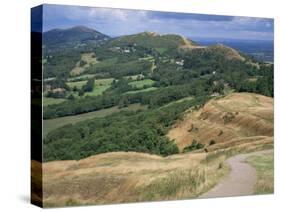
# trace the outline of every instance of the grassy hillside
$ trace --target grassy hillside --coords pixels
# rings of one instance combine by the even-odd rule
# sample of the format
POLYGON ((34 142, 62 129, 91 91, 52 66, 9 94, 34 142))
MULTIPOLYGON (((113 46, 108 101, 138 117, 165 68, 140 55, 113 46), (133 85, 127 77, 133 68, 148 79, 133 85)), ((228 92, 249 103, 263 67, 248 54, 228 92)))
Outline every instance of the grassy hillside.
POLYGON ((273 135, 273 99, 271 98, 260 95, 247 93, 234 93, 225 97, 214 99, 207 103, 203 108, 198 111, 188 111, 185 116, 184 120, 179 122, 169 131, 168 136, 170 139, 174 139, 181 150, 185 147, 191 144, 193 140, 195 140, 205 145, 209 151, 220 147, 228 142, 230 146, 234 143, 253 138, 252 140, 263 139, 257 136, 272 137, 273 135), (209 144, 213 141, 211 145, 209 144))
POLYGON ((170 34, 162 35, 152 32, 142 32, 144 33, 134 34, 136 35, 123 36, 114 40, 110 42, 110 45, 117 45, 122 46, 130 44, 141 46, 149 48, 155 48, 162 52, 162 53, 167 50, 173 48, 178 48, 182 46, 187 46, 191 48, 194 47, 199 46, 196 43, 181 36, 177 35, 170 34))
MULTIPOLYGON (((171 108, 175 108, 179 111, 186 111, 181 116, 177 116, 176 120, 171 122, 172 129, 167 132, 168 137, 174 140, 181 150, 186 146, 191 144, 193 139, 205 145, 204 149, 194 150, 188 153, 172 155, 164 157, 153 154, 139 153, 130 151, 126 152, 114 151, 116 152, 103 153, 78 160, 51 161, 43 163, 44 177, 44 203, 45 207, 80 205, 85 204, 97 204, 180 199, 197 197, 213 187, 230 169, 222 163, 228 158, 237 154, 273 148, 273 98, 247 93, 233 93, 224 97, 216 98, 209 101, 200 109, 192 101, 198 102, 191 98, 178 101, 156 110, 156 114, 149 113, 147 118, 143 117, 144 113, 127 114, 130 123, 117 116, 113 119, 103 123, 101 118, 98 123, 94 121, 80 122, 84 124, 61 128, 50 135, 45 145, 53 144, 57 153, 61 145, 67 144, 67 153, 71 152, 72 148, 67 141, 69 136, 65 139, 61 137, 56 143, 56 136, 63 136, 65 132, 72 133, 71 138, 75 138, 75 142, 71 141, 76 150, 80 141, 85 146, 91 143, 79 139, 78 135, 88 136, 86 130, 83 126, 91 126, 97 128, 100 123, 104 130, 109 130, 111 140, 113 135, 117 141, 120 136, 125 140, 125 135, 132 130, 131 128, 136 127, 137 120, 143 119, 150 123, 154 118, 169 117, 173 119, 175 111, 167 113, 171 108), (116 127, 124 124, 128 127, 122 130, 131 129, 122 136, 116 128, 107 128, 111 125, 116 127), (192 107, 182 107, 188 104, 193 105, 192 107), (211 145, 210 140, 216 141, 211 145), (114 123, 116 117, 118 125, 114 123)), ((152 143, 146 141, 147 132, 152 128, 141 130, 142 140, 137 140, 145 147, 151 148, 152 143)), ((268 166, 261 166, 260 160, 267 164, 268 159, 250 158, 250 162, 257 166, 258 171, 268 166)), ((107 142, 100 130, 97 139, 91 135, 92 141, 101 138, 103 142, 107 142)), ((264 186, 261 175, 259 184, 264 186)), ((149 134, 149 138, 153 137, 157 134, 149 134)), ((140 124, 137 129, 144 128, 140 124)), ((269 161, 268 165, 273 164, 269 161)), ((155 124, 152 126, 161 126, 155 124)))
POLYGON ((159 156, 141 153, 129 152, 121 152, 107 153, 94 156, 81 160, 58 161, 48 162, 43 164, 44 176, 44 206, 47 207, 95 204, 117 203, 143 201, 149 201, 170 200, 192 198, 198 197, 203 193, 212 188, 230 169, 222 164, 227 158, 233 155, 265 149, 272 148, 273 144, 273 140, 262 140, 249 143, 240 144, 229 148, 223 149, 209 153, 193 153, 169 156, 164 158, 159 156))

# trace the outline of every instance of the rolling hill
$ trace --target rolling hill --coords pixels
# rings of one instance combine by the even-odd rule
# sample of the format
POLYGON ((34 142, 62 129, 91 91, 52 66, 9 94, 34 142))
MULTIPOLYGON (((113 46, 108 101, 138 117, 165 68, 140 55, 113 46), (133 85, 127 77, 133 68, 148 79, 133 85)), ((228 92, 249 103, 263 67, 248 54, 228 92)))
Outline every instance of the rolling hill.
POLYGON ((76 26, 71 28, 63 29, 53 29, 49 31, 43 33, 43 39, 44 45, 48 47, 49 48, 57 48, 62 47, 66 45, 73 47, 81 45, 92 44, 106 41, 110 39, 110 37, 93 29, 85 27, 86 26, 76 26))
POLYGON ((256 94, 244 93, 234 93, 222 98, 214 99, 208 102, 204 107, 199 110, 188 111, 182 121, 177 122, 174 126, 168 133, 168 137, 174 140, 180 149, 181 151, 185 147, 191 144, 193 140, 195 140, 201 143, 205 144, 207 151, 210 151, 235 145, 237 143, 244 143, 259 140, 273 139, 273 98, 256 94), (211 140, 213 144, 210 146, 211 140))
MULTIPOLYGON (((194 108, 187 111, 183 119, 177 122, 167 135, 176 142, 180 149, 191 143, 191 139, 196 139, 205 144, 208 151, 196 151, 185 154, 180 154, 164 157, 145 153, 127 152, 113 152, 100 154, 79 160, 52 161, 43 163, 44 186, 44 206, 47 207, 89 204, 119 203, 126 202, 180 199, 197 197, 211 188, 229 171, 229 167, 221 165, 227 158, 237 154, 272 148, 273 144, 273 98, 247 93, 234 93, 224 97, 210 100, 199 111, 194 108), (212 145, 208 145, 211 138, 217 142, 212 145)), ((32 169, 41 168, 37 161, 32 161, 32 169)))
POLYGON ((193 41, 182 36, 174 34, 167 34, 161 35, 155 32, 143 32, 137 34, 121 36, 109 42, 109 45, 118 46, 130 45, 137 46, 141 46, 147 48, 155 48, 168 49, 187 48, 194 48, 199 47, 199 45, 193 41))

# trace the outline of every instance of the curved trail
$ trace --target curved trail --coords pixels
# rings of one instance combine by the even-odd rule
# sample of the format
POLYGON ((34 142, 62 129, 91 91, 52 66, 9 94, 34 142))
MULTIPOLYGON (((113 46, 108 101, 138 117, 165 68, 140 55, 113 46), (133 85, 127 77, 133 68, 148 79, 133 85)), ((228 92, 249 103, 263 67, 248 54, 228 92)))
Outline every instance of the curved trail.
POLYGON ((248 157, 254 155, 261 155, 267 153, 273 152, 273 150, 266 150, 262 151, 245 154, 237 155, 226 160, 226 162, 231 168, 231 172, 219 183, 212 189, 198 197, 201 198, 224 197, 250 195, 254 193, 254 186, 257 180, 256 171, 252 166, 245 162, 248 157))

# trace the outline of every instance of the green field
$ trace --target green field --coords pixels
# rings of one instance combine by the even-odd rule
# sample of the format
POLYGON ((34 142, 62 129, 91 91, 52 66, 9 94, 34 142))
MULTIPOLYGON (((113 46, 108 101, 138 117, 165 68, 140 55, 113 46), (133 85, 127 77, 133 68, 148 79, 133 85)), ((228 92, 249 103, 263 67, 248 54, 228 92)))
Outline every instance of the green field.
POLYGON ((159 47, 154 49, 161 54, 165 52, 167 49, 168 48, 163 48, 159 47))
POLYGON ((85 96, 95 96, 102 95, 104 91, 111 87, 111 84, 114 79, 115 78, 107 78, 103 79, 99 79, 95 80, 95 84, 94 88, 92 92, 87 92, 86 91, 85 96))
POLYGON ((72 90, 75 86, 77 89, 81 89, 83 85, 85 85, 87 82, 87 80, 81 80, 83 81, 71 82, 67 82, 67 84, 72 90))
POLYGON ((153 85, 155 81, 154 81, 150 79, 143 79, 145 80, 134 81, 129 83, 129 85, 133 85, 132 86, 140 89, 144 87, 145 86, 151 86, 153 85))
POLYGON ((85 92, 85 96, 95 96, 102 95, 104 91, 108 89, 109 87, 110 89, 110 85, 95 85, 93 91, 89 92, 85 92))
POLYGON ((103 117, 117 112, 131 110, 131 111, 135 111, 141 109, 146 109, 146 106, 145 106, 138 104, 132 104, 127 107, 121 108, 121 109, 117 107, 117 106, 92 112, 80 114, 78 115, 68 116, 52 119, 44 120, 43 123, 43 135, 44 137, 51 131, 58 128, 68 124, 74 124, 78 122, 99 117, 103 117))
POLYGON ((145 92, 152 91, 157 89, 159 88, 154 87, 150 87, 148 88, 139 90, 131 91, 126 92, 126 94, 132 94, 136 93, 145 92))
POLYGON ((95 80, 95 84, 98 85, 111 85, 112 81, 113 83, 114 78, 106 78, 104 79, 99 79, 95 80))
POLYGON ((66 101, 66 99, 60 98, 45 97, 43 99, 43 105, 46 106, 56 104, 58 104, 62 102, 66 101))
POLYGON ((68 80, 69 82, 79 80, 86 80, 90 78, 95 77, 95 74, 83 74, 85 75, 75 76, 77 77, 72 77, 68 78, 68 80))
POLYGON ((138 75, 134 75, 124 76, 124 78, 128 79, 137 80, 139 76, 141 78, 145 77, 144 76, 143 74, 136 74, 138 75))
POLYGON ((150 56, 149 56, 147 57, 139 58, 139 60, 151 60, 149 61, 154 60, 154 57, 150 56))

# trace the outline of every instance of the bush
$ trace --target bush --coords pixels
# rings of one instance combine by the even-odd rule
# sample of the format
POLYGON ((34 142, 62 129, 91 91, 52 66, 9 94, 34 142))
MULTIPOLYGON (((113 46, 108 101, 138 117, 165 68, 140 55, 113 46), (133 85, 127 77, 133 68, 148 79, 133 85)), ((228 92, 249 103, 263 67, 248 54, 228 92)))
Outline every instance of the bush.
POLYGON ((71 93, 68 97, 68 100, 74 100, 75 98, 76 97, 72 94, 71 93))
POLYGON ((204 148, 205 145, 196 141, 197 140, 193 139, 192 144, 188 146, 186 146, 183 150, 184 154, 186 152, 188 152, 204 148))
POLYGON ((213 145, 217 143, 216 142, 215 140, 211 140, 209 143, 209 145, 213 145))
POLYGON ((82 67, 88 63, 83 60, 81 60, 79 64, 80 67, 82 67))

